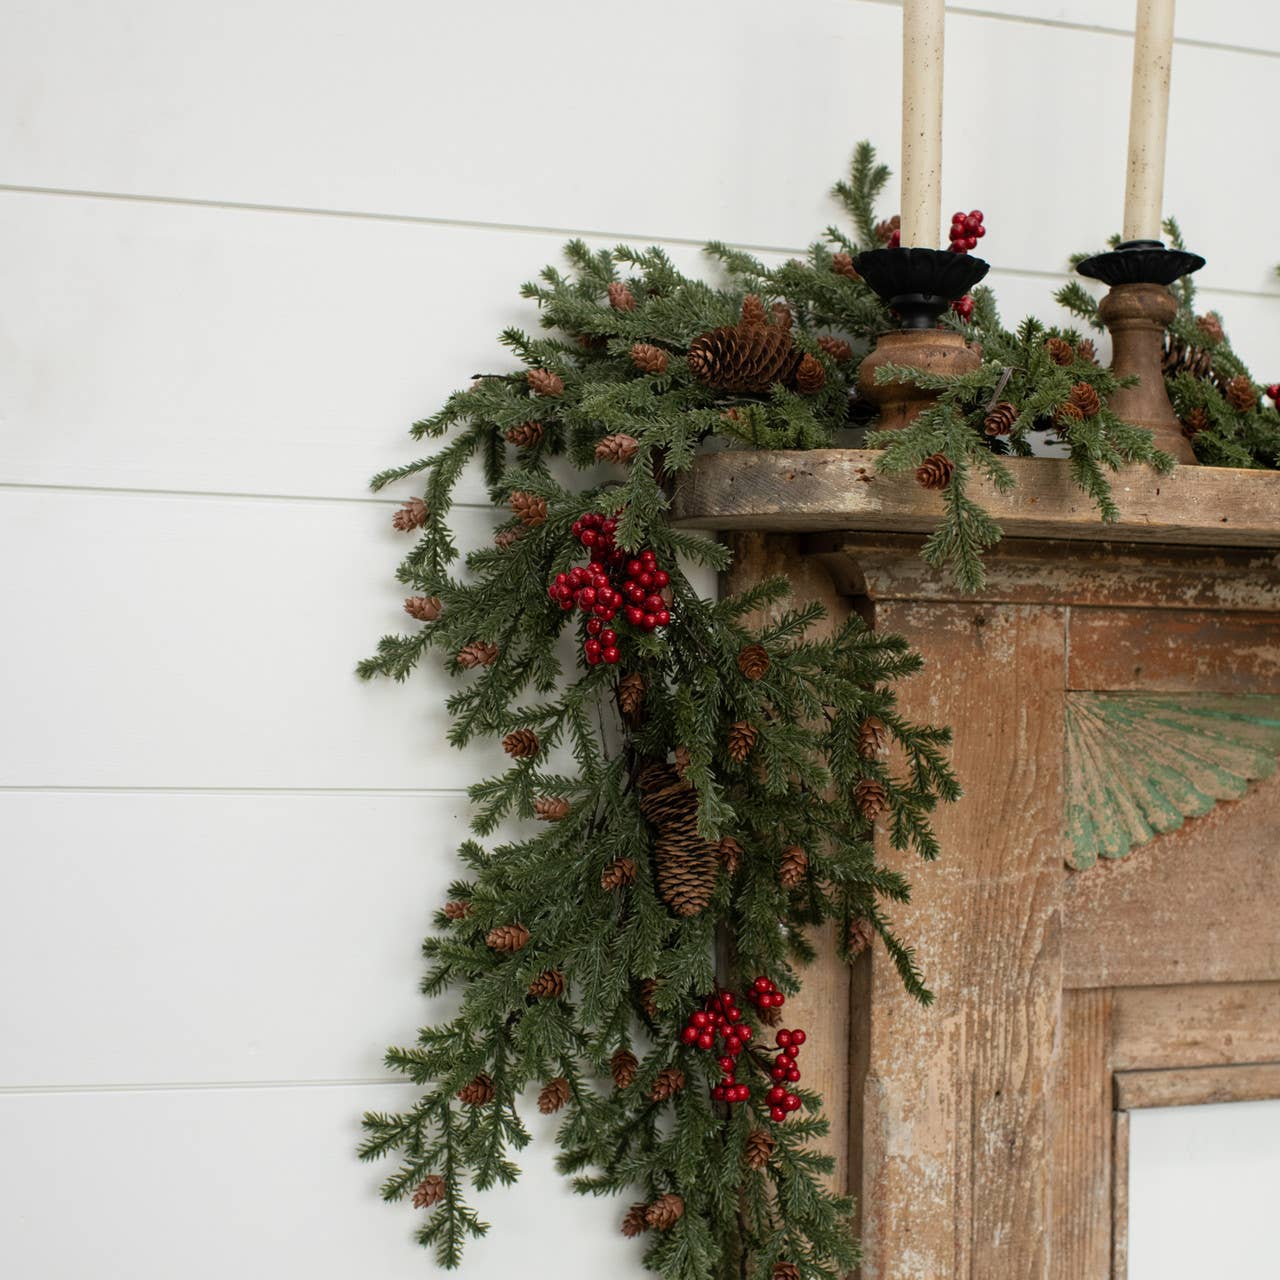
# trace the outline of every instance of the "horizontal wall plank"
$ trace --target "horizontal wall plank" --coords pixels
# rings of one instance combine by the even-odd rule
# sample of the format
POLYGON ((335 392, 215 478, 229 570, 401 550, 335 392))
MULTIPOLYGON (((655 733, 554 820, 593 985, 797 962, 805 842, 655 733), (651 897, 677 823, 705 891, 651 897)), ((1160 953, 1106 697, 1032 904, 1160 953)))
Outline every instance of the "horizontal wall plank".
POLYGON ((1160 1071, 1133 1071, 1117 1073, 1114 1081, 1117 1108, 1123 1110, 1142 1108, 1216 1104, 1280 1099, 1280 1062, 1160 1071))

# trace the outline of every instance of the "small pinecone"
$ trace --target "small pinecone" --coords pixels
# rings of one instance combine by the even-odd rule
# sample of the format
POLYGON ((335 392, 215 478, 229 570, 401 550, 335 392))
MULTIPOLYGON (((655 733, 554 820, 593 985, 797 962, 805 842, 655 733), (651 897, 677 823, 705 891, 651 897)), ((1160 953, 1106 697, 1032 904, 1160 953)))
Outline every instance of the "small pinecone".
POLYGON ((559 1111, 569 1100, 571 1093, 568 1081, 561 1076, 547 1083, 539 1093, 538 1102, 539 1111, 545 1115, 553 1114, 559 1111))
POLYGON ((682 745, 677 745, 673 751, 673 763, 677 773, 683 780, 691 763, 691 756, 688 748, 682 745))
POLYGON ((1162 353, 1162 370, 1165 375, 1171 375, 1185 371, 1200 379, 1208 378, 1212 371, 1212 352, 1206 347, 1194 345, 1172 333, 1167 331, 1165 335, 1162 353))
POLYGON ((544 425, 537 421, 527 421, 515 425, 506 431, 505 438, 508 442, 520 448, 532 448, 542 441, 544 433, 544 425))
POLYGON ((661 899, 676 916, 689 917, 700 913, 710 902, 718 872, 717 846, 699 835, 697 828, 698 800, 696 791, 682 779, 677 768, 669 764, 654 764, 644 769, 638 780, 641 813, 657 832, 653 847, 656 888, 661 899))
POLYGON ((800 1272, 797 1265, 788 1261, 780 1261, 772 1268, 771 1280, 800 1280, 800 1272))
POLYGON ((808 856, 801 846, 790 846, 783 850, 780 862, 778 877, 780 885, 785 889, 793 889, 802 884, 808 873, 808 856))
POLYGON ((1182 421, 1182 433, 1187 439, 1191 439, 1211 425, 1211 418, 1207 411, 1200 407, 1192 407, 1182 421))
POLYGON ((1220 316, 1215 312, 1210 312, 1196 318, 1197 328, 1209 339, 1214 342, 1220 342, 1224 340, 1225 334, 1220 316))
POLYGON ((662 1070, 658 1075, 650 1091, 649 1097, 651 1101, 660 1102, 668 1100, 677 1093, 684 1089, 686 1081, 684 1072, 677 1067, 669 1067, 662 1070))
POLYGON ((635 456, 638 450, 638 441, 633 437, 624 433, 615 433, 601 439, 596 445, 595 454, 597 461, 625 464, 630 462, 635 456))
POLYGON ((759 296, 754 294, 748 294, 744 297, 741 309, 741 324, 746 325, 764 325, 766 321, 766 313, 764 305, 759 296))
POLYGON ((945 454, 935 453, 925 459, 915 473, 916 481, 927 490, 943 490, 950 484, 954 470, 954 464, 945 454))
POLYGON ((643 703, 645 694, 645 680, 639 673, 630 673, 621 679, 618 690, 618 706, 623 715, 633 717, 638 713, 643 703))
POLYGON ((564 995, 566 985, 563 973, 555 968, 541 972, 527 987, 528 995, 536 999, 559 998, 564 995))
POLYGON ((740 721, 730 726, 727 747, 729 757, 737 763, 744 763, 751 753, 758 739, 758 730, 748 722, 740 721))
POLYGON ((807 353, 802 357, 795 374, 795 388, 800 394, 811 395, 818 393, 825 386, 826 376, 824 366, 812 355, 807 353))
POLYGON ((1044 344, 1052 361, 1059 366, 1068 366, 1075 361, 1075 350, 1070 343, 1057 336, 1047 338, 1044 344))
POLYGON ((405 599, 404 610, 412 617, 423 622, 432 622, 438 619, 441 613, 441 602, 438 597, 430 597, 416 596, 405 599))
POLYGON ((859 810, 866 819, 873 821, 887 807, 887 792, 883 783, 876 778, 864 778, 857 783, 853 792, 853 799, 859 810))
POLYGON ((533 805, 536 817, 541 820, 551 822, 563 820, 569 814, 571 807, 569 801, 562 797, 540 797, 535 799, 533 805))
POLYGON ((888 741, 887 725, 878 717, 870 715, 859 728, 858 739, 859 754, 864 758, 869 759, 879 756, 883 751, 888 741))
POLYGON ((875 939, 876 931, 871 921, 865 917, 856 917, 850 920, 846 935, 846 944, 849 956, 853 958, 859 956, 869 948, 875 939))
POLYGON ((1006 401, 1002 401, 993 407, 986 416, 984 425, 985 435, 994 436, 1009 434, 1018 416, 1018 411, 1015 405, 1006 401))
POLYGON ((1238 375, 1228 380, 1222 390, 1225 398, 1230 407, 1238 412, 1246 412, 1256 408, 1258 397, 1258 389, 1246 375, 1238 375))
POLYGON ((509 953, 520 951, 527 945, 530 935, 526 927, 519 923, 495 926, 486 934, 486 946, 495 951, 509 953))
POLYGON ((485 1105, 495 1097, 495 1088, 491 1077, 486 1073, 480 1073, 470 1082, 457 1092, 458 1099, 466 1105, 470 1106, 485 1105))
POLYGON ((412 1202, 415 1208, 425 1208, 430 1207, 444 1198, 446 1191, 446 1184, 444 1178, 436 1174, 430 1174, 415 1189, 412 1202))
POLYGON ((861 278, 854 266, 852 256, 841 251, 832 256, 832 271, 852 280, 857 280, 861 278))
POLYGON ((1075 423, 1083 420, 1084 414, 1082 408, 1069 400, 1059 405, 1054 414, 1054 421, 1059 428, 1068 428, 1075 423))
POLYGON ((424 500, 418 496, 404 502, 393 516, 393 525, 396 530, 406 532, 422 527, 426 524, 429 516, 429 510, 424 500))
POLYGON ((495 546, 501 550, 507 550, 521 539, 524 531, 522 526, 499 531, 494 538, 495 546))
POLYGON ((764 646, 758 643, 752 643, 742 647, 737 656, 737 664, 740 671, 748 680, 755 681, 761 679, 768 671, 770 667, 770 657, 764 646))
POLYGON ((726 836, 720 840, 717 851, 721 864, 730 876, 735 875, 740 868, 744 852, 740 843, 734 837, 726 836))
POLYGON ((783 1016, 781 1009, 772 1006, 768 1008, 758 1010, 757 1016, 762 1023, 775 1029, 781 1025, 783 1016))
POLYGON ((890 219, 879 222, 874 229, 876 237, 883 245, 889 245, 894 232, 900 232, 901 224, 901 218, 900 214, 894 214, 890 219))
POLYGON ((633 364, 639 371, 650 374, 661 375, 666 371, 668 364, 668 355, 666 351, 652 344, 635 342, 630 349, 630 357, 633 364))
POLYGON ((638 1060, 632 1052, 626 1049, 620 1049, 611 1057, 610 1072, 615 1086, 619 1089, 628 1089, 634 1081, 638 1066, 638 1060))
POLYGON ((498 646, 489 642, 477 641, 465 646, 457 653, 456 658, 457 664, 465 669, 469 669, 479 666, 490 666, 496 661, 499 655, 498 646))
POLYGON ((529 388, 536 395, 547 397, 558 397, 564 393, 564 383, 561 377, 552 371, 535 368, 528 370, 526 377, 529 388))
POLYGON ((647 1216, 647 1206, 643 1203, 632 1205, 624 1216, 621 1227, 622 1234, 629 1238, 633 1238, 641 1234, 648 1229, 647 1216))
POLYGON ((701 335, 692 342, 687 359, 688 368, 695 379, 708 387, 731 393, 756 393, 768 391, 773 384, 791 382, 800 361, 800 353, 796 351, 790 333, 776 327, 744 324, 714 329, 701 335))
POLYGON ((773 324, 785 331, 790 331, 794 323, 794 318, 790 308, 784 302, 775 302, 770 309, 773 324))
POLYGON ((464 900, 454 900, 446 903, 443 909, 444 916, 451 921, 459 921, 469 917, 471 910, 471 902, 464 900))
POLYGON ((516 489, 510 496, 509 504, 513 514, 529 527, 535 527, 544 523, 547 517, 547 504, 545 499, 516 489))
POLYGON ((1096 364, 1098 364, 1095 344, 1090 338, 1084 338, 1076 345, 1076 355, 1079 360, 1096 364))
POLYGON ((819 348, 827 355, 838 363, 842 363, 851 359, 853 355, 852 347, 844 340, 829 336, 821 336, 817 341, 819 348))
POLYGON ((1070 402, 1079 408, 1084 417, 1094 417, 1101 409, 1101 399, 1096 389, 1086 382, 1081 381, 1074 384, 1070 393, 1070 402))
POLYGON ((536 755, 540 748, 539 740, 535 732, 526 728, 521 728, 513 731, 504 737, 502 744, 504 751, 513 758, 520 759, 530 758, 536 755))
POLYGON ((665 1231, 671 1228, 684 1215, 684 1201, 678 1194, 668 1193, 649 1205, 646 1211, 646 1223, 650 1228, 665 1231))
POLYGON ((648 1018, 656 1021, 659 1013, 655 999, 658 988, 658 981, 652 977, 642 980, 640 987, 640 999, 643 1010, 648 1018))
POLYGON ((776 1141, 767 1130, 757 1129, 748 1134, 744 1147, 744 1163, 753 1170, 759 1170, 767 1164, 775 1149, 776 1141))
POLYGON ((607 892, 611 892, 634 882, 637 872, 636 864, 632 859, 623 857, 615 860, 606 866, 602 873, 600 883, 603 890, 607 892))
POLYGON ((617 282, 610 282, 607 288, 609 303, 613 309, 621 311, 634 311, 637 305, 636 298, 625 283, 617 282))

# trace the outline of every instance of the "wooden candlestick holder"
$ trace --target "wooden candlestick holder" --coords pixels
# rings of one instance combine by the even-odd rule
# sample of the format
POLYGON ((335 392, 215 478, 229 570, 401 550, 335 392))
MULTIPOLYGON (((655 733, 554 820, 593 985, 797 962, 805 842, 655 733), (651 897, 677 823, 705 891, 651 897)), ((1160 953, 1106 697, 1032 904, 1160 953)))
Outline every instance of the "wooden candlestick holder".
POLYGON ((939 392, 911 383, 896 380, 876 383, 876 370, 887 364, 905 366, 936 374, 961 374, 971 372, 981 364, 981 354, 968 346, 959 332, 940 329, 902 329, 881 334, 873 351, 862 361, 857 382, 858 395, 879 407, 877 428, 882 430, 901 429, 911 425, 917 416, 936 401, 939 392))

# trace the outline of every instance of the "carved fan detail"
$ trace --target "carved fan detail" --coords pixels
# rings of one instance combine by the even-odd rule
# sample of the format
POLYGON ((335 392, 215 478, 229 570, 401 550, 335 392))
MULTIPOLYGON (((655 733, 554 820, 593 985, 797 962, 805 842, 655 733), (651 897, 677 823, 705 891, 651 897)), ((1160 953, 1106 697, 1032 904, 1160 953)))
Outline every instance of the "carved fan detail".
POLYGON ((1266 696, 1110 694, 1083 692, 1068 694, 1066 706, 1068 862, 1079 870, 1093 865, 1099 857, 1118 858, 1162 833, 1180 828, 1185 818, 1206 814, 1218 801, 1241 797, 1250 782, 1271 775, 1280 754, 1280 697, 1266 696))

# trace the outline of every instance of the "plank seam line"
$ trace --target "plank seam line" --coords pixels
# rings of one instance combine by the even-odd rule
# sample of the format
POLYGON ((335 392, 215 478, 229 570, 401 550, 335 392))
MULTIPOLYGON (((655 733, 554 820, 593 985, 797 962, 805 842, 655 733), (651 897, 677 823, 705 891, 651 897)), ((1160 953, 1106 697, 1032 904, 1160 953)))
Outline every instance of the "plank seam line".
MULTIPOLYGON (((299 495, 213 490, 198 490, 137 486, 34 482, 3 480, 0 484, 0 491, 60 492, 186 498, 202 498, 216 500, 246 500, 258 502, 316 504, 348 504, 386 506, 396 506, 404 501, 403 497, 379 496, 299 495)), ((453 508, 491 512, 496 510, 491 504, 467 501, 453 502, 453 508)))
POLYGON ((0 1096, 90 1093, 235 1091, 366 1087, 401 1084, 408 1088, 407 1083, 390 1077, 374 1078, 348 1078, 303 1080, 217 1081, 185 1082, 146 1082, 56 1085, 0 1085, 0 1096))
POLYGON ((466 788, 276 787, 254 787, 173 785, 167 786, 92 784, 34 784, 10 783, 0 785, 0 795, 38 794, 187 795, 244 796, 355 796, 432 797, 468 799, 466 788))

